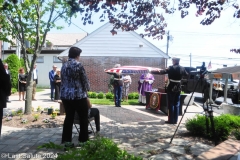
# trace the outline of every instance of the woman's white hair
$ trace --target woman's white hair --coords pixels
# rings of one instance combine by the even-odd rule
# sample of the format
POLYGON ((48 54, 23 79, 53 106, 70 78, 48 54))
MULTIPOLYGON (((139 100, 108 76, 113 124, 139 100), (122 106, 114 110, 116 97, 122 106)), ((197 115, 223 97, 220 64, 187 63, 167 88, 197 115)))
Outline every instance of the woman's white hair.
POLYGON ((121 65, 119 64, 115 64, 114 67, 115 68, 121 67, 121 65))

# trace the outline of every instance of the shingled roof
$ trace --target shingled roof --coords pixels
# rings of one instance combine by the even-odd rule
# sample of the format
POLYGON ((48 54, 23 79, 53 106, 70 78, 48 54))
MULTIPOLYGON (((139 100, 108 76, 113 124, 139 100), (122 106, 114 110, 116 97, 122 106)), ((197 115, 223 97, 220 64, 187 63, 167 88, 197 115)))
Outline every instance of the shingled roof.
POLYGON ((233 67, 227 67, 218 69, 213 71, 213 72, 226 73, 236 73, 240 72, 240 66, 235 66, 233 67))

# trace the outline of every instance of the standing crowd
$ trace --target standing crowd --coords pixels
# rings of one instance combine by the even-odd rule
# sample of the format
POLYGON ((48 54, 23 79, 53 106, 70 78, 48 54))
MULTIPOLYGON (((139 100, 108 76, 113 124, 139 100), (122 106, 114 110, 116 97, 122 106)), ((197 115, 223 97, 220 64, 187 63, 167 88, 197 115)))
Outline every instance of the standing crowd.
MULTIPOLYGON (((72 143, 72 130, 75 114, 79 117, 80 123, 79 142, 83 143, 89 140, 88 130, 89 118, 94 116, 97 132, 100 132, 100 114, 98 108, 91 108, 92 106, 88 97, 88 91, 90 91, 90 83, 83 65, 81 64, 80 59, 81 49, 77 47, 72 47, 69 49, 68 60, 62 64, 61 70, 57 68, 54 64, 51 71, 49 71, 49 77, 51 90, 50 97, 52 101, 62 101, 66 114, 63 126, 62 137, 62 143, 67 144, 72 143)), ((169 117, 167 123, 176 124, 178 120, 180 100, 181 82, 182 76, 188 74, 183 67, 179 65, 180 58, 172 58, 173 65, 168 67, 167 69, 159 70, 159 74, 168 74, 169 80, 169 84, 167 87, 169 117)), ((114 95, 115 107, 121 107, 121 101, 123 100, 128 101, 128 97, 130 86, 132 82, 131 76, 128 74, 114 73, 111 78, 114 95)), ((11 82, 10 84, 11 74, 6 63, 3 64, 0 58, 0 82, 3 87, 0 88, 0 119, 2 122, 3 110, 6 106, 6 102, 10 102, 8 97, 11 93, 11 82)), ((152 91, 152 86, 155 80, 153 75, 149 73, 145 73, 140 76, 138 83, 139 102, 146 105, 146 92, 152 91)), ((25 72, 24 68, 20 68, 18 72, 18 83, 19 101, 25 100, 26 85, 28 76, 25 72)), ((33 85, 32 100, 36 100, 35 96, 36 94, 36 89, 38 82, 38 74, 37 65, 34 63, 32 76, 33 80, 33 85)), ((121 66, 120 64, 116 64, 113 68, 117 68, 121 66)), ((1 125, 0 127, 0 135, 1 133, 1 125)))

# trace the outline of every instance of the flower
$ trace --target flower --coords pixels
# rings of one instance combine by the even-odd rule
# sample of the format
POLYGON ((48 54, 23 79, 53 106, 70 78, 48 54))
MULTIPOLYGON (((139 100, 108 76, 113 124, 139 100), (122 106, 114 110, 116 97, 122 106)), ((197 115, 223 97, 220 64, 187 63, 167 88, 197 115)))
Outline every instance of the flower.
POLYGON ((39 106, 37 108, 38 113, 39 112, 43 109, 39 106))
POLYGON ((16 112, 18 114, 23 113, 23 108, 18 108, 16 112))
POLYGON ((6 121, 8 121, 12 120, 12 117, 10 116, 6 118, 6 121))
POLYGON ((39 118, 39 114, 33 114, 34 120, 38 120, 39 118))
POLYGON ((51 121, 47 118, 45 119, 43 119, 44 124, 45 123, 49 123, 51 121))
POLYGON ((22 118, 21 123, 25 124, 29 121, 27 119, 23 119, 22 118))

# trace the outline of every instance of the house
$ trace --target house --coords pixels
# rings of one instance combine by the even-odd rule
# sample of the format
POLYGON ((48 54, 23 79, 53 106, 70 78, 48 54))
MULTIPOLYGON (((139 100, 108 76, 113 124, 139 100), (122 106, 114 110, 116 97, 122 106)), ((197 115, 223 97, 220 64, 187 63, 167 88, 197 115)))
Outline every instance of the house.
MULTIPOLYGON (((39 75, 38 86, 41 87, 47 88, 51 85, 50 84, 48 76, 48 72, 51 70, 53 65, 55 65, 60 68, 62 65, 62 61, 60 61, 57 57, 60 53, 69 47, 73 44, 85 37, 88 34, 84 33, 72 33, 68 34, 64 33, 65 34, 53 33, 49 33, 46 38, 46 44, 43 48, 41 54, 38 56, 37 61, 38 77, 39 75), (50 44, 52 45, 47 45, 48 42, 52 43, 50 44)), ((3 47, 2 54, 2 59, 6 59, 10 54, 16 54, 16 46, 11 46, 9 43, 3 42, 2 49, 3 47)), ((30 61, 32 60, 32 56, 29 54, 28 56, 30 61)), ((29 42, 26 46, 30 47, 30 46, 29 42)))
POLYGON ((234 66, 232 67, 226 67, 214 70, 213 72, 226 73, 231 73, 233 77, 233 79, 235 79, 240 80, 240 66, 234 66))
MULTIPOLYGON (((73 45, 82 49, 80 60, 84 66, 90 81, 91 91, 104 92, 108 92, 108 85, 110 76, 104 72, 104 69, 108 69, 112 68, 116 64, 126 65, 147 66, 152 67, 165 68, 165 59, 170 58, 165 53, 148 41, 140 36, 136 32, 132 31, 126 32, 127 31, 117 30, 117 34, 113 36, 110 31, 112 30, 112 24, 108 23, 102 26, 84 38, 73 45)), ((130 88, 130 92, 137 91, 139 77, 142 76, 137 74, 135 75, 131 75, 132 81, 130 88)), ((156 79, 153 85, 153 89, 154 88, 164 87, 164 76, 156 75, 155 78, 156 79)), ((67 58, 69 49, 65 49, 62 53, 58 55, 59 59, 63 59, 67 58)))

